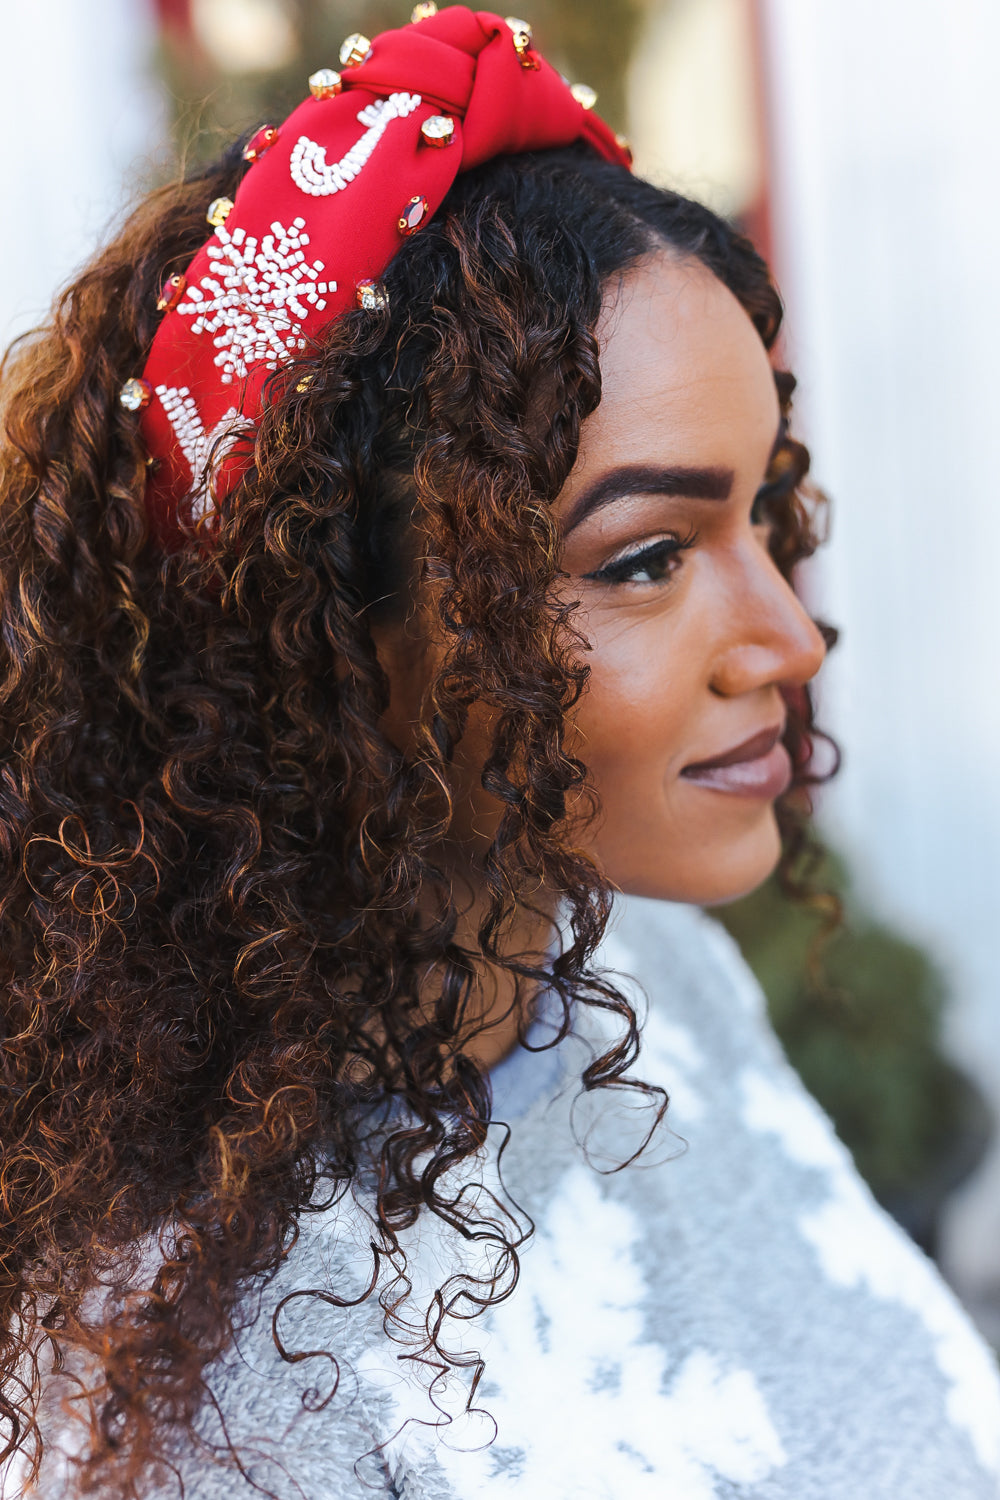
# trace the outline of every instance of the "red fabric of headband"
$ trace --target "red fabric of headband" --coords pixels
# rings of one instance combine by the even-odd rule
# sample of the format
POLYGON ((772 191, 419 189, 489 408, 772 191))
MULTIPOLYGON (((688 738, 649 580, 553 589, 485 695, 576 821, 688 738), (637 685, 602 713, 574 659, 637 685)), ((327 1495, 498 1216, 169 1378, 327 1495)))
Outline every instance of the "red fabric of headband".
MULTIPOLYGON (((458 173, 500 154, 562 146, 585 139, 606 158, 628 166, 629 151, 530 45, 530 37, 497 15, 455 6, 373 39, 365 59, 342 69, 339 92, 307 99, 276 129, 261 131, 246 147, 254 161, 237 190, 234 204, 213 205, 215 231, 183 275, 168 280, 159 303, 164 312, 140 380, 128 382, 121 398, 127 406, 143 406, 141 430, 152 460, 146 495, 154 531, 167 547, 181 540, 180 524, 201 518, 236 477, 219 466, 226 448, 259 414, 265 380, 349 308, 366 304, 358 283, 378 281, 408 233, 418 232, 440 205, 458 173), (216 472, 209 483, 205 469, 214 450, 216 472)), ((337 89, 336 73, 310 80, 318 88, 337 89)), ((377 286, 367 290, 368 305, 380 295, 377 286)))

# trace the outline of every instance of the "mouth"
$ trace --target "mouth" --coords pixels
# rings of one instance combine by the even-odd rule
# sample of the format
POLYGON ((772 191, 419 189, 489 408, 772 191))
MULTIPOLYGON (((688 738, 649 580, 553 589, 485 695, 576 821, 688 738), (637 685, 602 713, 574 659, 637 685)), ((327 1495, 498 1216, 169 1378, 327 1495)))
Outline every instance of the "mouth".
POLYGON ((791 759, 781 740, 785 725, 780 724, 760 732, 720 755, 684 767, 680 774, 685 780, 712 791, 773 801, 787 789, 792 777, 791 759))

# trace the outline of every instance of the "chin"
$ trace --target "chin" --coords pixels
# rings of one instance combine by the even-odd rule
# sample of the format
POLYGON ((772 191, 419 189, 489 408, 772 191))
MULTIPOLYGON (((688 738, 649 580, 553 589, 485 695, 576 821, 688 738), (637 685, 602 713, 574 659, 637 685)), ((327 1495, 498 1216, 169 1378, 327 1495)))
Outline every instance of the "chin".
POLYGON ((691 839, 688 847, 678 847, 677 840, 653 842, 654 830, 646 829, 641 843, 637 838, 630 846, 628 859, 619 862, 609 858, 604 871, 621 893, 702 906, 722 905, 748 895, 766 881, 778 865, 782 845, 772 805, 768 807, 760 822, 737 839, 691 839))

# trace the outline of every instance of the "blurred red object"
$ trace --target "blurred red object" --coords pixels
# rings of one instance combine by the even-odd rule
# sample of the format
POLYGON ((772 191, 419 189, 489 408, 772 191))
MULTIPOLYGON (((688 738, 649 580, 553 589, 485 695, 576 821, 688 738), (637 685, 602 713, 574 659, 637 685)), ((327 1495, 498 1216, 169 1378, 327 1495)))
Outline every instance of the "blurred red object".
POLYGON ((177 38, 189 40, 192 36, 191 0, 153 0, 162 30, 177 38))

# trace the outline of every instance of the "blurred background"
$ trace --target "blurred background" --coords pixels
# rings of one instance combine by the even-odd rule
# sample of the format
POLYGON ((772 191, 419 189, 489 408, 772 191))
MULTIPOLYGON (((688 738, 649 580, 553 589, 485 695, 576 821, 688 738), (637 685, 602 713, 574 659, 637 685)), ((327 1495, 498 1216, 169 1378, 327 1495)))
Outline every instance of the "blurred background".
MULTIPOLYGON (((816 480, 834 499, 830 542, 803 582, 811 605, 843 631, 821 685, 822 719, 843 746, 844 770, 819 804, 819 829, 831 852, 820 883, 844 896, 848 921, 817 962, 814 944, 825 910, 793 907, 771 887, 722 915, 760 975, 789 1054, 833 1117, 877 1195, 939 1262, 990 1338, 1000 1346, 1000 764, 1000 609, 997 602, 1000 509, 994 497, 1000 460, 999 91, 1000 7, 990 0, 532 0, 528 18, 544 53, 569 76, 598 90, 598 111, 633 140, 637 169, 736 218, 773 263, 789 309, 782 356, 800 377, 797 427, 812 447, 816 480)), ((335 63, 342 36, 404 23, 409 0, 86 0, 0 0, 0 72, 8 141, 0 163, 0 345, 40 321, 53 295, 140 190, 214 154, 235 131, 285 113, 303 96, 308 72, 335 63)))

